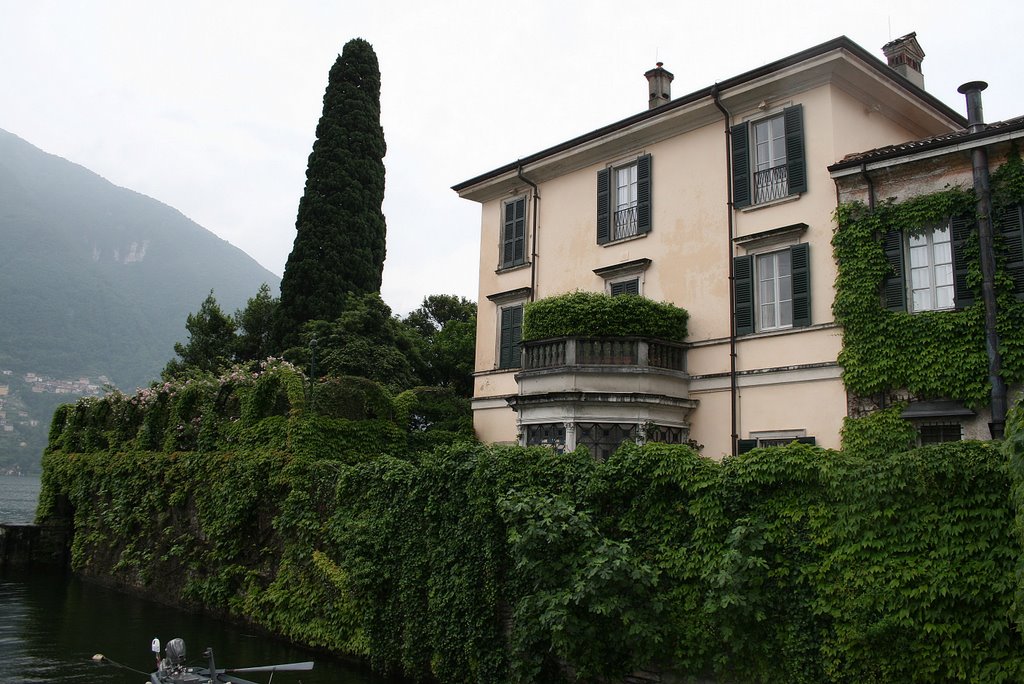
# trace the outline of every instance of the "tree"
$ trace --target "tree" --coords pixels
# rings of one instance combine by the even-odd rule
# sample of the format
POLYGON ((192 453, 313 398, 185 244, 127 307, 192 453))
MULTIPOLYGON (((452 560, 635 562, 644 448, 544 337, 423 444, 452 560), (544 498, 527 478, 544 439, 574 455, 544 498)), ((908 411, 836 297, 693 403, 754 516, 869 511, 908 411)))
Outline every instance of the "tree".
POLYGON ((467 299, 453 295, 431 295, 424 298, 422 305, 407 316, 402 322, 416 333, 424 366, 420 373, 429 384, 453 388, 462 396, 468 397, 472 395, 472 376, 475 358, 476 304, 467 299))
POLYGON ((353 39, 347 43, 331 69, 323 101, 323 112, 316 130, 316 138, 308 163, 304 193, 299 203, 296 225, 296 237, 281 281, 281 312, 279 336, 282 341, 293 342, 300 325, 312 320, 334 321, 342 314, 345 295, 375 293, 380 291, 386 246, 386 223, 381 208, 384 196, 385 176, 383 161, 386 145, 380 121, 380 77, 378 61, 371 45, 363 39, 353 39))
POLYGON ((234 319, 238 335, 235 342, 235 357, 237 361, 261 361, 279 352, 274 340, 273 329, 280 301, 272 296, 268 285, 264 282, 255 296, 247 301, 246 307, 235 312, 234 319))
MULTIPOLYGON (((333 321, 311 321, 303 328, 302 335, 305 345, 303 352, 307 355, 311 339, 317 339, 317 376, 341 376, 346 375, 364 377, 379 383, 392 392, 399 392, 417 385, 420 381, 415 370, 421 363, 414 338, 398 319, 393 317, 390 309, 376 293, 361 295, 351 295, 344 301, 344 312, 333 321)), ((307 358, 301 358, 300 363, 308 363, 307 358)))
POLYGON ((215 373, 231 364, 235 342, 235 322, 220 309, 212 289, 201 305, 197 313, 189 314, 186 321, 186 329, 189 335, 188 344, 174 343, 174 350, 178 357, 168 362, 161 375, 166 380, 195 371, 215 373))

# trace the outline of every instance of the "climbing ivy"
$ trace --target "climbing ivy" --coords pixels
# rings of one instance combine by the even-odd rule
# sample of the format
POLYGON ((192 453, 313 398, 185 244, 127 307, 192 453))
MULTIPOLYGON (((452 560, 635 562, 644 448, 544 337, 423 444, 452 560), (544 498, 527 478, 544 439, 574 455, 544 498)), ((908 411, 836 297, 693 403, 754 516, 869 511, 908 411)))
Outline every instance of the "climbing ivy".
MULTIPOLYGON (((980 296, 975 296, 975 303, 961 310, 911 313, 886 310, 881 303, 880 288, 890 269, 882 249, 881 236, 894 229, 910 235, 955 216, 973 214, 976 208, 973 192, 957 188, 948 189, 902 202, 884 201, 872 210, 858 202, 840 205, 835 214, 837 227, 832 243, 838 270, 833 307, 834 317, 843 330, 843 349, 839 356, 845 385, 855 396, 886 395, 902 389, 915 398, 956 398, 974 409, 987 404, 990 392, 984 328, 984 311, 980 296)), ((1004 379, 1011 384, 1024 381, 1024 304, 1013 295, 1013 284, 1001 263, 996 280, 999 315, 998 324, 1004 379)), ((1024 168, 1015 150, 993 176, 993 204, 997 209, 1024 202, 1024 168)), ((979 293, 981 280, 976 239, 965 245, 968 262, 967 285, 979 293)))
POLYGON ((863 681, 1020 681, 1024 674, 1024 641, 1011 613, 1020 548, 1010 535, 1015 521, 1004 457, 993 444, 965 442, 898 453, 837 453, 806 445, 760 449, 717 463, 684 446, 628 444, 601 463, 581 451, 560 455, 546 449, 459 443, 425 452, 382 450, 371 432, 361 436, 363 448, 339 452, 333 439, 295 442, 296 426, 307 419, 297 415, 260 418, 286 439, 269 443, 246 437, 213 451, 157 451, 137 449, 49 450, 44 463, 43 516, 54 517, 63 498, 74 519, 73 564, 77 571, 262 627, 301 643, 366 658, 379 670, 422 680, 486 683, 618 681, 636 668, 668 668, 683 677, 730 681, 844 682, 863 681))

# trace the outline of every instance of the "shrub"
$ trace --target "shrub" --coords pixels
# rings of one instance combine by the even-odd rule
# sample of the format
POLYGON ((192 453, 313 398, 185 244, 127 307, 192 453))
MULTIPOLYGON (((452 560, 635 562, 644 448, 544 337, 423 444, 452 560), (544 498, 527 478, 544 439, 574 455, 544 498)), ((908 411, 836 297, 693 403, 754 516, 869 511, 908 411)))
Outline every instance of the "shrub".
POLYGON ((669 303, 660 303, 635 295, 612 296, 600 293, 574 292, 543 299, 527 304, 525 308, 522 337, 524 341, 567 336, 595 337, 602 336, 636 336, 682 342, 687 334, 688 312, 669 303))

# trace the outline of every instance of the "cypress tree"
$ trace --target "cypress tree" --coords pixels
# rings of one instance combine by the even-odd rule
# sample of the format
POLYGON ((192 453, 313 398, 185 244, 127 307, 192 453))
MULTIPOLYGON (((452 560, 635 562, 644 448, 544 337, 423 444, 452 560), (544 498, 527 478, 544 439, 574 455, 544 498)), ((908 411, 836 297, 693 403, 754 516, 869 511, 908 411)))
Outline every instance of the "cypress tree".
POLYGON ((305 189, 298 208, 295 240, 285 268, 280 289, 281 339, 294 341, 298 328, 309 320, 334 320, 342 313, 345 296, 350 293, 358 295, 379 292, 385 256, 386 225, 382 209, 385 185, 384 157, 386 146, 380 119, 380 74, 376 54, 368 41, 356 38, 346 44, 330 71, 323 107, 307 169, 305 189))

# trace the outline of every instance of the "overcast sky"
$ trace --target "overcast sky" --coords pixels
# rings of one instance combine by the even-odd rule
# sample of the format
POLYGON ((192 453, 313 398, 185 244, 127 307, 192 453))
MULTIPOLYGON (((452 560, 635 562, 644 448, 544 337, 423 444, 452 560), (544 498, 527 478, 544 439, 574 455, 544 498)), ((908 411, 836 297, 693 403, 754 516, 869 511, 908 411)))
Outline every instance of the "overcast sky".
POLYGON ((927 90, 960 112, 965 111, 958 84, 979 79, 990 83, 984 97, 986 121, 1024 115, 1024 61, 1019 54, 1024 2, 997 0, 954 3, 943 0, 732 2, 625 2, 562 0, 493 3, 486 0, 417 2, 327 0, 243 1, 0 0, 0 126, 42 149, 82 165, 112 181, 169 204, 281 275, 293 241, 295 216, 330 67, 349 38, 363 37, 375 47, 382 74, 382 123, 386 138, 388 252, 382 295, 397 314, 408 313, 428 294, 449 293, 476 299, 479 206, 458 198, 449 186, 647 108, 645 72, 660 60, 674 74, 673 95, 683 95, 843 34, 880 57, 883 43, 915 30, 926 55, 923 66, 927 90))

